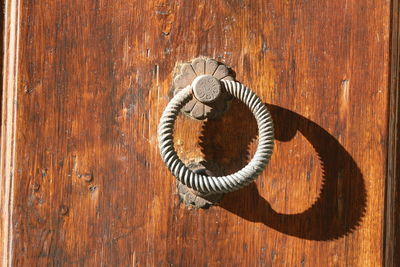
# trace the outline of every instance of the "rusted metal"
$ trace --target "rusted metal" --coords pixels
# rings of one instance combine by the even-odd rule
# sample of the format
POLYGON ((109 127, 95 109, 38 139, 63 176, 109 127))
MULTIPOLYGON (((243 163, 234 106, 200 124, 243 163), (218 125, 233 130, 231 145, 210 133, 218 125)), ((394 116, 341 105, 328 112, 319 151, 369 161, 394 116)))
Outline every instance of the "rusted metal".
MULTIPOLYGON (((187 206, 197 208, 201 208, 206 209, 213 205, 219 203, 222 199, 224 195, 223 193, 219 194, 203 194, 186 186, 177 179, 177 187, 178 193, 182 202, 187 206)), ((187 163, 187 167, 193 171, 194 173, 211 176, 215 176, 216 174, 205 167, 204 162, 192 162, 188 164, 187 163)))
POLYGON ((187 86, 192 86, 194 97, 182 108, 182 112, 192 118, 197 120, 214 119, 218 118, 226 112, 233 97, 223 89, 221 85, 221 80, 234 80, 233 73, 229 68, 222 63, 210 58, 199 57, 188 63, 181 64, 179 72, 175 76, 173 86, 174 96, 187 86))

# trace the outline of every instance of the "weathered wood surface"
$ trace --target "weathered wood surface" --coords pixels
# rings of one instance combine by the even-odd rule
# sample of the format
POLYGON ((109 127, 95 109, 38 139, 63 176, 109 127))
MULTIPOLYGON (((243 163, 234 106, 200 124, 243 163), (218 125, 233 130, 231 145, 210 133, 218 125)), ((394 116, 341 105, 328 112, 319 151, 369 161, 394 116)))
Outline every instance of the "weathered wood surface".
POLYGON ((389 111, 388 144, 388 156, 385 201, 385 219, 384 246, 385 266, 400 266, 400 258, 399 254, 400 248, 400 170, 400 111, 400 83, 400 13, 400 0, 392 1, 390 48, 389 95, 389 111))
MULTIPOLYGON (((5 48, 15 51, 5 62, 4 94, 9 101, 3 106, 2 151, 2 209, 9 208, 8 221, 2 223, 2 236, 10 238, 1 245, 4 262, 11 261, 17 266, 56 265, 105 266, 206 266, 377 266, 383 262, 384 201, 388 132, 390 2, 386 1, 327 0, 297 1, 272 0, 242 1, 48 1, 8 0, 5 48), (238 80, 249 86, 268 104, 276 125, 276 148, 270 164, 255 183, 244 189, 226 196, 220 205, 207 210, 189 210, 178 202, 174 180, 162 163, 157 148, 156 129, 160 115, 169 100, 172 72, 176 63, 189 60, 200 55, 213 57, 232 67, 238 80), (16 139, 3 139, 14 134, 16 139)), ((249 112, 239 102, 233 102, 230 113, 220 121, 201 123, 181 117, 177 123, 176 148, 185 161, 202 156, 226 173, 237 170, 247 162, 256 144, 256 126, 249 112)))

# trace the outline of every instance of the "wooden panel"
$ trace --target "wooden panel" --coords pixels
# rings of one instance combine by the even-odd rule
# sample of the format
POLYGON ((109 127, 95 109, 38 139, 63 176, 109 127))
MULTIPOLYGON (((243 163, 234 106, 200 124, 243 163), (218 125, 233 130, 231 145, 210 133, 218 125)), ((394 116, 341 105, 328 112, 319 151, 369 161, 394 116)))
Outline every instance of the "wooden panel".
MULTIPOLYGON (((123 266, 186 265, 235 266, 377 266, 383 262, 384 193, 388 134, 388 80, 390 3, 386 1, 327 0, 289 1, 280 0, 184 1, 48 1, 9 0, 8 5, 8 41, 16 51, 5 64, 5 99, 9 101, 3 119, 2 168, 4 190, 2 208, 10 208, 9 223, 2 225, 3 235, 10 238, 2 248, 5 262, 12 261, 17 266, 42 265, 123 266), (276 148, 270 164, 255 183, 244 189, 226 196, 220 205, 207 210, 190 210, 179 203, 174 181, 158 155, 156 130, 159 118, 169 99, 172 72, 176 63, 189 60, 199 55, 210 56, 228 64, 235 70, 237 79, 252 88, 266 102, 272 113, 276 128, 276 148), (9 62, 18 62, 16 71, 10 66, 9 62)), ((226 173, 236 170, 246 163, 254 150, 256 126, 249 112, 239 102, 234 102, 230 113, 220 121, 196 122, 183 117, 179 119, 176 134, 176 147, 184 161, 201 156, 216 165, 226 173)))
POLYGON ((398 254, 400 250, 400 189, 400 170, 399 166, 400 160, 400 115, 399 79, 400 75, 400 29, 400 18, 399 14, 400 10, 400 1, 392 1, 390 49, 390 74, 389 82, 390 92, 389 99, 389 114, 388 163, 386 185, 386 197, 385 208, 386 212, 385 221, 385 245, 384 249, 385 259, 385 266, 400 266, 400 258, 398 254))

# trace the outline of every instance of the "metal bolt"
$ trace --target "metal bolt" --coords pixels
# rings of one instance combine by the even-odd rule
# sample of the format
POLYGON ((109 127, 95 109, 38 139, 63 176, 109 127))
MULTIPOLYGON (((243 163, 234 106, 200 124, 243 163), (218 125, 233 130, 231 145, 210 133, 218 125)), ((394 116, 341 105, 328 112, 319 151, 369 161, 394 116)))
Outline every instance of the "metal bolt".
POLYGON ((193 91, 195 96, 200 102, 205 103, 209 103, 214 101, 220 96, 221 92, 221 84, 219 80, 211 75, 203 75, 196 77, 192 83, 193 91))

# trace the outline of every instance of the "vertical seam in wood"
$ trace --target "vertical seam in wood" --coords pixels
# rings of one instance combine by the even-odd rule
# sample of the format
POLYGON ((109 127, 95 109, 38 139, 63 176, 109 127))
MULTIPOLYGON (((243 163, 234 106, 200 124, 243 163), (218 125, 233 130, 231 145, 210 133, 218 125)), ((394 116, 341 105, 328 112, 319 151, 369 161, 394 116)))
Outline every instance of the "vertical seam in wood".
POLYGON ((19 48, 18 50, 20 2, 19 0, 7 0, 5 6, 4 47, 3 94, 1 140, 0 187, 1 192, 0 199, 0 204, 2 220, 0 233, 2 242, 0 246, 2 258, 2 266, 12 266, 12 234, 13 230, 12 223, 13 201, 13 180, 15 164, 15 146, 16 116, 17 106, 18 58, 19 48))
POLYGON ((383 248, 384 258, 383 266, 395 266, 398 259, 396 259, 396 251, 399 246, 399 238, 397 237, 399 230, 399 223, 396 217, 400 211, 399 194, 398 189, 400 176, 398 165, 400 163, 399 136, 400 132, 399 125, 400 112, 399 103, 399 72, 400 68, 399 51, 400 38, 399 27, 400 20, 399 19, 399 0, 392 0, 391 3, 390 51, 389 74, 389 119, 388 152, 387 171, 385 203, 385 215, 383 248))

